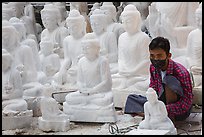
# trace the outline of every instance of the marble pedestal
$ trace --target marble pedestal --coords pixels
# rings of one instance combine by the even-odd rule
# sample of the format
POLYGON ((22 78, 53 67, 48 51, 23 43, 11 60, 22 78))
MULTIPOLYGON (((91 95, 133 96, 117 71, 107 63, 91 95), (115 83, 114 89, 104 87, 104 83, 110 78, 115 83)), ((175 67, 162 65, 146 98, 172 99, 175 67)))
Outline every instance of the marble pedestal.
POLYGON ((39 117, 38 120, 38 126, 40 130, 47 131, 64 132, 68 130, 69 130, 70 126, 70 122, 69 119, 62 121, 52 120, 54 121, 49 120, 45 120, 41 117, 39 117))
POLYGON ((15 116, 2 116, 2 130, 12 130, 16 129, 29 128, 31 125, 33 118, 33 114, 32 110, 28 110, 23 112, 22 112, 19 114, 15 116))
POLYGON ((63 112, 68 115, 69 115, 70 119, 70 121, 79 122, 96 122, 101 123, 112 122, 116 122, 116 114, 115 109, 113 103, 111 105, 103 107, 100 107, 92 104, 84 105, 78 105, 72 106, 74 105, 68 105, 65 101, 63 104, 63 112))

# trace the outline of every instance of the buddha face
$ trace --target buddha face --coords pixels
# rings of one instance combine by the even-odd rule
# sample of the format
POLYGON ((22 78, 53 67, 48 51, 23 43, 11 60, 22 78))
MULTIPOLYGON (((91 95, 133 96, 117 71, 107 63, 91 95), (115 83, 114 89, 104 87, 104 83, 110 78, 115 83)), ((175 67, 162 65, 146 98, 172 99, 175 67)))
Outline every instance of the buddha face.
POLYGON ((42 14, 42 22, 45 28, 49 30, 53 30, 57 28, 58 26, 58 22, 56 18, 55 19, 55 14, 54 16, 49 13, 45 13, 47 14, 42 14))
POLYGON ((85 30, 85 24, 84 20, 80 19, 74 19, 76 20, 68 21, 67 24, 70 34, 71 35, 75 38, 80 38, 85 30))
POLYGON ((95 45, 92 44, 97 44, 95 42, 91 43, 93 42, 84 42, 83 45, 83 52, 85 56, 88 60, 92 60, 96 59, 99 53, 99 47, 95 45))
POLYGON ((104 18, 101 17, 103 16, 97 16, 99 17, 94 17, 90 18, 91 26, 91 27, 94 33, 95 32, 97 35, 103 33, 105 29, 105 25, 104 18))
POLYGON ((137 32, 139 25, 139 24, 138 20, 136 19, 139 19, 134 16, 128 15, 127 15, 123 17, 122 18, 122 24, 126 32, 131 33, 129 34, 134 34, 136 30, 137 32))

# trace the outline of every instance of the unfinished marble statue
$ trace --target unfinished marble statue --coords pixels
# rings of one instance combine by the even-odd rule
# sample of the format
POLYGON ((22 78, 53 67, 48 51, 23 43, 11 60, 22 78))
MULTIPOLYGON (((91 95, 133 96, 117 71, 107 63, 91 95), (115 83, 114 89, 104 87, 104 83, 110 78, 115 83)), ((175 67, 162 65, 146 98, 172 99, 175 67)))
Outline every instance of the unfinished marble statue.
POLYGON ((141 21, 142 23, 141 17, 139 12, 136 8, 135 6, 130 4, 125 7, 124 10, 121 15, 122 23, 126 32, 120 35, 119 39, 118 48, 118 73, 113 75, 112 74, 113 84, 114 94, 115 98, 114 99, 118 102, 122 102, 124 103, 125 98, 130 93, 128 92, 133 92, 133 91, 139 94, 144 94, 149 84, 149 66, 150 62, 148 57, 149 55, 149 48, 148 48, 150 41, 150 39, 147 34, 141 31, 141 21), (122 97, 124 99, 119 99, 122 97))
POLYGON ((78 64, 77 83, 79 89, 78 91, 67 94, 65 98, 67 100, 63 104, 63 111, 70 116, 70 121, 94 122, 116 122, 116 115, 113 100, 113 96, 111 88, 112 84, 109 65, 107 58, 103 57, 99 55, 100 48, 100 44, 96 36, 92 33, 86 34, 82 43, 84 56, 80 59, 78 64))
POLYGON ((194 97, 193 101, 195 105, 196 104, 202 105, 202 3, 200 3, 198 10, 197 8, 195 14, 196 18, 197 28, 190 32, 188 36, 187 43, 187 54, 188 68, 191 73, 192 73, 194 85, 193 86, 194 97))
MULTIPOLYGON (((116 13, 116 8, 113 4, 112 2, 103 2, 102 6, 100 8, 102 11, 103 9, 108 18, 107 19, 107 31, 110 32, 114 32, 116 36, 117 42, 118 42, 119 36, 126 31, 124 29, 122 26, 122 24, 117 22, 116 18, 117 12, 116 13)), ((118 45, 118 43, 116 44, 118 45)))
MULTIPOLYGON (((148 27, 154 27, 158 30, 157 34, 161 35, 169 39, 172 46, 171 50, 174 53, 172 57, 174 58, 179 56, 186 52, 186 46, 188 34, 194 29, 195 29, 195 16, 194 14, 196 9, 198 8, 199 2, 170 2, 166 3, 162 2, 156 2, 156 12, 158 12, 156 23, 155 22, 151 22, 148 27), (157 25, 152 26, 150 25, 155 24, 157 25)), ((153 34, 153 39, 155 36, 155 34, 153 34)), ((150 30, 150 34, 153 33, 150 30)))
POLYGON ((64 114, 64 112, 59 109, 59 106, 56 100, 53 98, 51 96, 53 92, 53 88, 51 85, 47 84, 46 84, 43 90, 43 96, 41 99, 40 104, 42 115, 42 116, 38 118, 38 128, 44 131, 48 131, 63 132, 67 131, 70 127, 69 115, 64 114))
POLYGON ((117 41, 116 37, 114 33, 110 31, 109 32, 105 29, 107 29, 107 20, 106 22, 107 15, 104 14, 101 9, 96 9, 92 14, 90 17, 91 26, 94 34, 96 35, 100 42, 100 55, 104 56, 108 58, 110 64, 111 74, 117 73, 118 52, 117 45, 117 41))
POLYGON ((62 66, 59 71, 60 72, 56 74, 55 78, 56 78, 55 82, 60 86, 64 87, 66 89, 77 89, 76 85, 77 69, 77 63, 79 59, 82 55, 82 49, 81 42, 86 32, 85 27, 86 27, 86 23, 84 17, 78 12, 80 11, 73 9, 75 10, 71 10, 67 19, 66 20, 67 24, 69 28, 70 35, 65 38, 63 42, 64 54, 64 61, 62 62, 62 66))
POLYGON ((70 11, 74 9, 78 10, 83 17, 85 18, 86 24, 86 32, 88 33, 92 32, 92 31, 89 18, 88 15, 89 10, 88 7, 88 3, 86 2, 70 2, 70 11))
POLYGON ((20 74, 20 73, 16 68, 15 64, 14 63, 14 59, 10 53, 4 49, 2 49, 2 130, 7 130, 19 128, 24 128, 30 125, 31 123, 32 114, 32 110, 28 110, 27 106, 28 106, 26 101, 22 98, 23 92, 22 84, 22 80, 20 74), (19 123, 14 123, 17 122, 19 123))
POLYGON ((144 103, 144 113, 145 115, 144 120, 139 123, 138 129, 142 129, 159 130, 170 130, 170 134, 173 135, 177 135, 177 131, 173 123, 169 117, 168 116, 168 115, 165 104, 161 101, 158 100, 158 97, 156 91, 152 88, 148 88, 147 93, 146 91, 146 96, 148 101, 144 103))
POLYGON ((54 45, 53 44, 51 41, 41 41, 40 44, 40 50, 41 48, 39 55, 41 67, 41 71, 44 72, 44 73, 46 77, 46 81, 42 83, 49 83, 51 84, 54 79, 53 76, 59 71, 61 66, 60 59, 59 55, 53 52, 54 45))
POLYGON ((60 10, 55 5, 51 4, 46 4, 42 10, 40 11, 41 15, 42 22, 45 28, 42 32, 41 35, 41 40, 51 40, 54 45, 54 50, 53 48, 54 53, 58 54, 61 57, 59 58, 64 58, 64 56, 63 41, 66 36, 68 36, 69 33, 67 28, 63 26, 60 26, 61 22, 61 17, 60 10))

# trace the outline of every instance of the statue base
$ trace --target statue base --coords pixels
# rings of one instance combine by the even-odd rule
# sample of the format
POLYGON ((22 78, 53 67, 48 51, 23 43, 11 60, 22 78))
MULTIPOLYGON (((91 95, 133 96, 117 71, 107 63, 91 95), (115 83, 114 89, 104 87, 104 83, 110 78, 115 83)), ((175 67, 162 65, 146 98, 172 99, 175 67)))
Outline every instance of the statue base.
POLYGON ((61 121, 56 121, 44 120, 41 116, 40 118, 39 116, 38 121, 39 126, 38 126, 40 130, 45 131, 50 131, 61 132, 65 132, 70 129, 70 123, 69 119, 61 121))
POLYGON ((63 112, 69 116, 70 117, 70 121, 79 122, 96 122, 101 123, 112 122, 116 122, 116 112, 113 103, 108 106, 103 107, 92 104, 84 105, 69 105, 65 102, 64 101, 63 108, 63 112))

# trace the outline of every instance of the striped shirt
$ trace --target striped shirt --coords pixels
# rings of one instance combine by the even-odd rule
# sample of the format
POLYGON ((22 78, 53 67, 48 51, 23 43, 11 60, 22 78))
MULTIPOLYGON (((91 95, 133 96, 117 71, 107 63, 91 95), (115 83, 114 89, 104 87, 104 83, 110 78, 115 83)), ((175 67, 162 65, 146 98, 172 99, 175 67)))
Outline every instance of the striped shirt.
MULTIPOLYGON (((167 111, 169 116, 173 117, 176 116, 181 115, 185 113, 189 110, 192 105, 193 96, 192 89, 192 85, 190 75, 187 69, 182 65, 178 63, 173 61, 174 60, 169 59, 169 63, 166 72, 167 75, 171 75, 177 78, 177 80, 179 80, 183 89, 183 95, 185 96, 181 96, 179 100, 177 102, 169 104, 166 105, 167 111)), ((161 75, 160 70, 155 69, 155 68, 151 63, 150 68, 150 75, 151 75, 150 79, 150 83, 149 87, 151 87, 155 89, 158 93, 157 94, 159 95, 162 89, 162 79, 161 75)))

